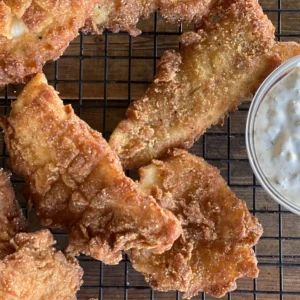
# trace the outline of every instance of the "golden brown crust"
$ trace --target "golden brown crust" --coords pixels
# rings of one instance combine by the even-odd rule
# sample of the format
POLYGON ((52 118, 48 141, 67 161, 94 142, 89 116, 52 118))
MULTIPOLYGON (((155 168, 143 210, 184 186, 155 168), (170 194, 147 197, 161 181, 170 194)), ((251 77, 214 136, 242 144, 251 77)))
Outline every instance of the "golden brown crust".
POLYGON ((95 5, 96 0, 58 0, 0 0, 0 87, 10 83, 17 84, 25 82, 31 76, 41 71, 46 61, 59 58, 72 40, 78 35, 78 29, 82 27, 86 19, 91 12, 95 5))
POLYGON ((5 173, 1 168, 0 173, 0 260, 4 258, 5 256, 10 254, 14 251, 14 247, 10 243, 10 239, 14 237, 18 233, 27 230, 27 223, 17 202, 15 198, 15 195, 9 180, 9 174, 5 173))
POLYGON ((197 24, 202 18, 202 17, 207 15, 211 9, 215 7, 220 1, 218 0, 183 0, 185 1, 179 0, 159 0, 160 4, 159 6, 161 15, 165 18, 168 23, 177 24, 182 22, 187 23, 193 22, 197 24))
POLYGON ((11 242, 16 251, 3 259, 0 263, 0 299, 11 300, 21 299, 24 300, 40 299, 63 300, 76 300, 76 293, 79 289, 82 283, 83 272, 78 263, 73 257, 67 260, 63 254, 52 247, 55 242, 51 234, 47 229, 33 233, 19 233, 11 242))
POLYGON ((144 96, 132 104, 127 111, 127 118, 121 122, 110 138, 110 145, 118 154, 124 167, 128 169, 137 168, 148 163, 154 158, 164 155, 171 148, 189 148, 211 125, 219 123, 231 111, 236 110, 243 99, 253 94, 262 81, 284 60, 273 48, 275 44, 274 37, 274 27, 255 0, 225 0, 220 8, 202 22, 201 27, 197 33, 193 32, 185 33, 181 38, 183 46, 180 52, 169 51, 164 54, 158 67, 156 78, 144 96))
POLYGON ((159 9, 162 16, 169 22, 173 24, 178 24, 181 22, 189 23, 193 21, 197 23, 219 0, 124 0, 100 0, 90 17, 86 20, 85 32, 91 32, 97 34, 102 33, 105 28, 113 32, 118 32, 122 30, 129 32, 131 35, 136 36, 142 32, 135 27, 140 18, 144 19, 148 18, 151 14, 159 9))
POLYGON ((300 55, 300 44, 295 42, 276 42, 273 48, 273 52, 278 54, 280 57, 282 61, 286 61, 298 55, 300 55))
POLYGON ((76 254, 80 252, 110 264, 117 264, 121 258, 121 251, 134 247, 141 248, 150 248, 160 252, 170 248, 181 232, 180 224, 173 214, 166 210, 161 209, 153 197, 144 195, 140 193, 136 184, 124 174, 116 153, 112 151, 100 133, 93 130, 83 121, 76 116, 71 106, 64 106, 62 101, 52 87, 48 85, 44 75, 40 74, 31 80, 14 104, 10 115, 3 123, 5 138, 10 156, 13 170, 24 177, 28 185, 29 202, 34 205, 43 225, 54 227, 68 227, 70 236, 70 244, 67 251, 76 254))
POLYGON ((100 0, 94 9, 90 17, 86 21, 84 32, 91 32, 95 34, 100 34, 106 29, 116 33, 122 30, 127 31, 134 36, 140 35, 141 31, 135 27, 140 18, 148 18, 150 14, 157 10, 157 1, 139 0, 112 0, 100 0))
POLYGON ((257 262, 252 247, 258 240, 262 234, 262 228, 255 217, 250 214, 244 201, 238 199, 229 188, 217 169, 200 158, 181 150, 176 150, 161 161, 156 161, 140 170, 141 179, 140 184, 142 191, 157 198, 162 207, 166 208, 173 212, 181 222, 183 229, 183 233, 170 250, 160 255, 154 254, 145 249, 139 250, 134 249, 129 252, 133 267, 144 274, 146 279, 154 289, 162 291, 179 290, 185 293, 183 298, 190 298, 202 290, 216 297, 221 297, 236 288, 236 280, 242 276, 257 277, 258 273, 257 262))

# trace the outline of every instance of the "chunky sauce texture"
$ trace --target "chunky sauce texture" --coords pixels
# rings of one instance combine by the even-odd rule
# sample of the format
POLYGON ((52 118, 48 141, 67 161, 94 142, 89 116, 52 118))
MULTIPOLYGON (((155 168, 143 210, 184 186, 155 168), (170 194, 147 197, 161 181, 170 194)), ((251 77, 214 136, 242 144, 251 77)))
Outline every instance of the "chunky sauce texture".
POLYGON ((280 194, 294 203, 300 205, 300 63, 294 69, 279 81, 268 91, 257 112, 254 128, 254 145, 259 164, 264 174, 272 185, 280 194))

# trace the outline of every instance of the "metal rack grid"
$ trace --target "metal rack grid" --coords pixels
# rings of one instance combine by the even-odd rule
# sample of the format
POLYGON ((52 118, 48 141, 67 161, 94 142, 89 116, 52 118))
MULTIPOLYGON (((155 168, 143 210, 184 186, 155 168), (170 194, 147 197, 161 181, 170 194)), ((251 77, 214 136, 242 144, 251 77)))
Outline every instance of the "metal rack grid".
MULTIPOLYGON (((125 110, 133 99, 138 98, 146 88, 155 73, 157 61, 164 50, 179 46, 175 38, 187 29, 182 26, 172 27, 164 25, 157 13, 143 25, 146 29, 139 38, 133 38, 124 33, 114 34, 106 32, 100 37, 80 36, 70 47, 62 58, 54 63, 46 65, 45 72, 51 84, 60 91, 65 103, 71 103, 77 114, 96 129, 101 131, 107 139, 118 120, 122 119, 125 110), (88 74, 96 68, 97 73, 88 74), (135 45, 141 43, 136 51, 135 45)), ((220 169, 223 176, 239 197, 245 199, 251 212, 257 216, 263 225, 265 232, 259 244, 255 248, 259 262, 260 278, 253 280, 244 278, 238 281, 238 289, 224 297, 224 299, 250 299, 283 300, 300 299, 300 227, 300 219, 272 201, 261 188, 252 173, 246 155, 244 139, 244 126, 250 102, 245 102, 236 113, 231 114, 223 127, 214 125, 191 149, 193 153, 203 157, 220 169)), ((118 299, 180 300, 182 296, 177 292, 161 293, 152 290, 144 281, 142 276, 133 270, 126 256, 118 266, 105 266, 101 263, 86 257, 80 257, 80 262, 85 271, 85 283, 78 295, 78 299, 98 298, 99 300, 118 299)), ((300 4, 298 0, 261 0, 261 4, 277 28, 276 37, 280 40, 300 40, 300 26, 297 22, 297 17, 300 21, 300 4)), ((0 96, 1 116, 8 113, 11 102, 22 88, 7 87, 0 96)), ((33 213, 26 210, 24 200, 18 191, 17 195, 34 229, 38 229, 33 213)), ((65 232, 53 230, 58 246, 63 248, 67 238, 65 232)), ((12 180, 16 191, 22 190, 23 182, 13 175, 12 180)), ((2 167, 7 168, 7 153, 2 140, 2 167)), ((200 294, 193 299, 212 299, 208 295, 200 294)), ((135 179, 136 174, 128 173, 135 179)))

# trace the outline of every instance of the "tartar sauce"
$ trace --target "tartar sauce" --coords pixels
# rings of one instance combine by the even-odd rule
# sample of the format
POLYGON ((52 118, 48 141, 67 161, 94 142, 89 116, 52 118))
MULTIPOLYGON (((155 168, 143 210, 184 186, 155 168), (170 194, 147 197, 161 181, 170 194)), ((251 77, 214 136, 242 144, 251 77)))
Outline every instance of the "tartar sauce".
POLYGON ((283 196, 296 204, 300 204, 300 63, 291 72, 273 86, 266 94, 257 112, 254 125, 254 146, 259 164, 265 176, 274 188, 283 196))

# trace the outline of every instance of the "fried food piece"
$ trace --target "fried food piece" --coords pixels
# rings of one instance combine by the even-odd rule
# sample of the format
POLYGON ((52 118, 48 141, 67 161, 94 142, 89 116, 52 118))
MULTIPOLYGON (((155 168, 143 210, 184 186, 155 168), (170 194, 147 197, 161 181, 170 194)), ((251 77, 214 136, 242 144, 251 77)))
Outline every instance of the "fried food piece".
POLYGON ((16 252, 7 256, 0 263, 0 299, 12 300, 23 299, 21 300, 44 299, 59 300, 63 299, 67 300, 76 299, 75 293, 80 287, 82 283, 83 270, 80 267, 76 259, 72 258, 66 259, 62 252, 54 250, 53 246, 55 243, 51 234, 48 230, 43 230, 33 233, 23 233, 17 234, 11 242, 16 252))
POLYGON ((264 79, 278 66, 287 59, 299 52, 299 46, 295 43, 274 43, 274 27, 263 12, 256 0, 228 0, 223 2, 223 6, 217 9, 218 13, 211 16, 207 20, 202 22, 202 28, 196 33, 191 32, 183 34, 181 40, 183 47, 179 52, 167 51, 160 60, 155 80, 142 98, 134 102, 127 111, 126 119, 120 122, 110 139, 110 145, 118 154, 124 167, 128 169, 138 168, 149 163, 153 158, 157 158, 167 153, 168 149, 181 148, 189 148, 211 125, 222 123, 228 112, 236 110, 242 100, 253 94, 264 79))
POLYGON ((272 50, 280 56, 282 61, 286 61, 298 55, 300 55, 300 44, 295 42, 276 42, 272 50))
POLYGON ((15 195, 9 180, 9 174, 5 173, 1 168, 0 170, 0 260, 4 258, 5 256, 10 254, 14 251, 14 247, 10 243, 10 239, 14 237, 18 233, 27 230, 27 223, 17 202, 15 198, 15 195))
POLYGON ((161 15, 165 18, 167 22, 174 24, 185 23, 189 23, 193 22, 197 24, 203 16, 207 15, 212 8, 214 8, 219 1, 217 0, 183 0, 185 1, 179 0, 159 0, 160 5, 159 6, 161 15))
POLYGON ((193 21, 196 22, 201 19, 202 16, 208 13, 209 9, 218 1, 216 0, 153 0, 129 0, 125 1, 119 0, 100 0, 100 1, 87 21, 85 28, 85 32, 90 32, 98 34, 103 32, 104 28, 114 32, 119 32, 120 30, 124 30, 135 36, 139 35, 141 31, 135 27, 140 18, 146 19, 154 12, 160 9, 161 14, 169 23, 178 24, 181 22, 189 23, 193 21))
POLYGON ((82 1, 74 0, 25 0, 21 1, 17 0, 0 0, 0 87, 10 83, 17 84, 25 82, 31 75, 41 72, 42 68, 46 61, 51 60, 55 60, 60 57, 69 44, 78 34, 78 29, 82 27, 95 6, 98 0, 86 0, 82 1))
POLYGON ((116 33, 122 30, 128 31, 132 36, 137 36, 142 32, 135 27, 140 18, 146 19, 158 8, 156 0, 151 1, 147 0, 128 0, 124 1, 120 0, 100 0, 94 9, 90 17, 86 20, 86 24, 84 30, 86 32, 91 32, 95 34, 100 34, 106 29, 116 33))
POLYGON ((170 248, 182 231, 180 223, 172 213, 163 209, 158 205, 153 197, 145 195, 138 190, 138 186, 124 174, 121 164, 116 154, 111 149, 100 133, 93 130, 83 121, 76 116, 71 106, 64 106, 62 101, 52 87, 48 85, 44 75, 38 74, 26 87, 13 105, 10 115, 3 123, 5 138, 10 156, 11 165, 15 173, 23 176, 28 186, 29 203, 34 205, 42 224, 51 227, 68 228, 70 236, 68 252, 75 254, 80 252, 103 261, 108 264, 117 264, 121 259, 121 251, 134 247, 139 248, 148 248, 160 253, 170 248))
POLYGON ((139 250, 134 249, 129 252, 133 267, 144 274, 146 279, 153 288, 161 291, 178 290, 184 292, 184 298, 188 299, 203 291, 217 297, 222 297, 228 292, 236 289, 236 279, 245 276, 254 278, 258 276, 257 261, 252 246, 256 244, 262 233, 262 228, 255 217, 250 214, 244 201, 238 199, 228 186, 216 168, 210 165, 201 158, 195 156, 183 150, 176 150, 161 161, 154 160, 153 163, 140 170, 141 179, 140 183, 142 191, 157 198, 161 206, 173 212, 181 222, 183 229, 183 233, 170 250, 160 255, 154 254, 149 250, 145 249, 139 250))

